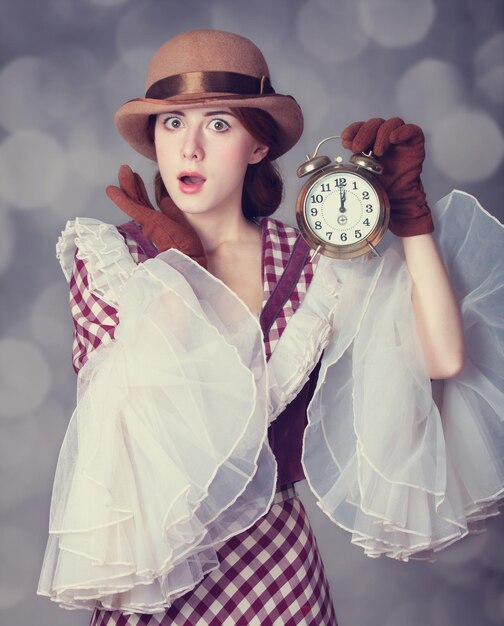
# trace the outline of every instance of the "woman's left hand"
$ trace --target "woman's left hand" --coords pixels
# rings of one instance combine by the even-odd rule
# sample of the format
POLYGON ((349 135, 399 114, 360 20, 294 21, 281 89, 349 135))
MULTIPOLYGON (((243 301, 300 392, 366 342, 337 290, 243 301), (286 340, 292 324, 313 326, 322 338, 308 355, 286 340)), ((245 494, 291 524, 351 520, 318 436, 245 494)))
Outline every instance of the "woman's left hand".
POLYGON ((357 153, 372 151, 384 168, 384 172, 380 179, 390 200, 391 212, 389 228, 395 234, 401 237, 407 237, 421 234, 430 233, 434 230, 430 209, 427 203, 420 176, 425 155, 424 136, 421 128, 413 124, 405 124, 401 118, 395 117, 387 120, 380 118, 373 118, 365 122, 355 122, 346 127, 341 134, 343 147, 357 153))

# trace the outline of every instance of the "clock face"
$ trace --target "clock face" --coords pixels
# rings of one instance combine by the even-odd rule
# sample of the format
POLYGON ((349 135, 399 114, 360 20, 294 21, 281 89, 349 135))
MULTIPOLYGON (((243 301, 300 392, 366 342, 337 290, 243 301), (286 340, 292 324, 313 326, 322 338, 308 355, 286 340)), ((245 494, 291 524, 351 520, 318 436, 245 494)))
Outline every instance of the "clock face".
POLYGON ((306 224, 317 238, 328 244, 338 246, 351 246, 364 242, 380 224, 380 201, 374 186, 369 183, 364 176, 350 171, 340 172, 336 170, 319 177, 308 190, 305 197, 303 210, 306 224))

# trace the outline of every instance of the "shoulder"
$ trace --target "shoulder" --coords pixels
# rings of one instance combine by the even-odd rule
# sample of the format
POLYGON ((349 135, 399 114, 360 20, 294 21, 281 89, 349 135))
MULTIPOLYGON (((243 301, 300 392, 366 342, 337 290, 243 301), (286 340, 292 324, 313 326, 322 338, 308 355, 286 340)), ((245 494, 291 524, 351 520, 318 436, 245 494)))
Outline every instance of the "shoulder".
POLYGON ((294 245, 295 242, 299 235, 299 230, 296 228, 282 221, 269 217, 264 217, 259 220, 260 224, 267 237, 274 241, 282 241, 288 244, 294 245))

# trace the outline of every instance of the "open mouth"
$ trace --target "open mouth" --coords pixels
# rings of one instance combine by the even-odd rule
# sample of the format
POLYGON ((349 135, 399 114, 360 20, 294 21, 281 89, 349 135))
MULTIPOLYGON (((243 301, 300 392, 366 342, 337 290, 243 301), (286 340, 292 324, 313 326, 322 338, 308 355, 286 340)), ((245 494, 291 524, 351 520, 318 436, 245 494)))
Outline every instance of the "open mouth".
POLYGON ((183 176, 179 176, 179 180, 186 185, 197 185, 201 184, 205 182, 205 178, 199 175, 181 175, 183 176))
POLYGON ((206 178, 197 172, 181 172, 178 177, 180 191, 185 194, 194 194, 199 193, 203 186, 206 181, 206 178))

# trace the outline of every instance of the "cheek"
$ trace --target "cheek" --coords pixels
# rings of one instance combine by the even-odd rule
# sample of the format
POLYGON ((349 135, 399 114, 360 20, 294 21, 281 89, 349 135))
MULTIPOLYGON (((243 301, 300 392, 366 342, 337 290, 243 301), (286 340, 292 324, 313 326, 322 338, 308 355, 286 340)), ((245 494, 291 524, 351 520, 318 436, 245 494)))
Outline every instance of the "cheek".
POLYGON ((239 144, 230 146, 222 150, 218 161, 224 166, 229 176, 236 178, 241 178, 244 174, 248 166, 252 153, 253 149, 251 145, 243 144, 239 144))

